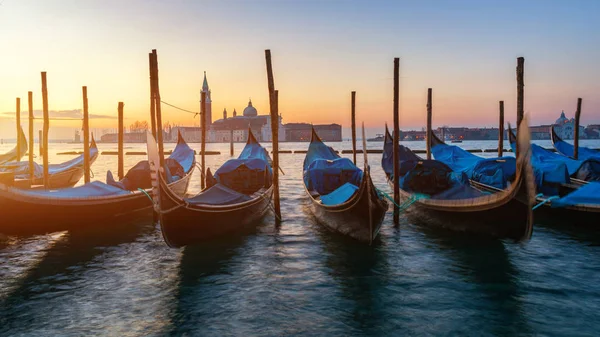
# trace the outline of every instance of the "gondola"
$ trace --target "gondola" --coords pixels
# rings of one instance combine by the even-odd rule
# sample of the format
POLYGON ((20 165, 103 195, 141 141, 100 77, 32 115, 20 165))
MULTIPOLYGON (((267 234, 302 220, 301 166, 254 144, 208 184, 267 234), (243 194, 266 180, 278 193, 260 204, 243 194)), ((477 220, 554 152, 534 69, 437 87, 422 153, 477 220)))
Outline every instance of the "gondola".
MULTIPOLYGON (((400 159, 400 197, 403 202, 402 206, 407 208, 409 216, 420 223, 457 231, 502 238, 509 238, 517 240, 527 239, 531 236, 533 225, 532 207, 534 194, 533 177, 529 161, 529 133, 524 132, 519 142, 520 154, 517 160, 515 180, 506 188, 491 194, 471 186, 465 172, 455 172, 447 165, 437 160, 424 160, 406 147, 399 145, 400 159), (520 195, 525 196, 529 204, 524 204, 516 198, 520 195)), ((382 165, 388 179, 388 183, 393 187, 393 141, 390 133, 386 132, 382 165)))
MULTIPOLYGON (((75 230, 92 226, 101 225, 108 228, 113 224, 118 224, 117 219, 151 214, 152 205, 149 194, 151 190, 150 169, 147 161, 142 161, 129 171, 121 181, 113 181, 110 171, 107 175, 107 183, 96 181, 78 187, 47 191, 18 189, 5 184, 0 184, 0 207, 2 211, 2 220, 0 224, 0 233, 9 234, 22 234, 45 233, 62 230, 75 230)), ((178 144, 167 160, 174 174, 169 177, 169 187, 172 192, 178 195, 185 195, 195 166, 195 157, 194 152, 179 134, 178 144)))
POLYGON ((21 127, 19 136, 20 138, 20 153, 17 153, 17 147, 14 148, 8 152, 4 154, 0 154, 0 165, 4 164, 5 163, 14 161, 18 160, 27 153, 28 145, 27 140, 23 131, 21 127))
POLYGON ((303 166, 303 177, 305 190, 310 200, 310 207, 318 222, 332 230, 370 244, 377 237, 388 206, 387 201, 378 195, 371 179, 369 166, 365 159, 365 167, 362 171, 346 158, 342 158, 331 148, 324 144, 313 128, 312 137, 303 166))
MULTIPOLYGON (((576 178, 588 175, 593 177, 594 173, 585 172, 594 164, 597 158, 591 157, 583 161, 578 161, 549 151, 532 143, 532 164, 534 168, 536 184, 539 193, 536 197, 538 212, 542 212, 545 218, 554 221, 568 221, 573 224, 586 225, 597 225, 600 208, 600 182, 595 180, 587 181, 576 178)), ((516 136, 509 127, 509 139, 514 149, 516 136)))
MULTIPOLYGON (((536 180, 539 184, 541 179, 547 180, 555 184, 567 184, 582 185, 592 181, 600 181, 600 157, 592 157, 582 160, 576 160, 560 154, 553 152, 535 144, 531 144, 532 152, 532 157, 531 161, 536 175, 536 180), (546 179, 551 177, 552 181, 546 179)), ((508 133, 511 146, 514 149, 516 142, 516 137, 513 131, 509 128, 508 133)))
MULTIPOLYGON (((551 126, 550 130, 552 143, 557 152, 561 154, 566 157, 573 158, 574 154, 574 146, 566 142, 557 135, 554 129, 554 126, 551 126)), ((600 150, 597 150, 586 147, 579 146, 578 151, 578 160, 585 160, 593 158, 600 158, 600 150)))
POLYGON ((457 146, 447 144, 432 133, 431 150, 433 157, 447 165, 455 172, 465 173, 471 184, 476 188, 490 192, 495 192, 507 188, 510 182, 515 180, 516 174, 516 158, 509 156, 490 158, 485 158, 477 156, 457 146))
POLYGON ((194 197, 184 198, 170 188, 162 175, 168 175, 169 169, 162 168, 159 175, 158 149, 153 137, 148 134, 148 149, 149 161, 152 169, 153 197, 156 212, 159 214, 161 230, 165 241, 170 247, 180 247, 197 244, 214 237, 218 237, 254 224, 264 216, 271 207, 271 201, 273 193, 272 176, 272 163, 267 151, 260 145, 249 128, 247 143, 237 159, 230 159, 219 168, 212 176, 209 170, 206 174, 207 187, 194 197))
MULTIPOLYGON (((53 190, 71 187, 75 186, 84 175, 84 155, 82 154, 73 159, 60 164, 51 164, 48 166, 49 176, 49 184, 48 188, 53 190)), ((0 165, 0 172, 12 172, 16 180, 27 180, 33 186, 37 186, 44 185, 43 173, 44 169, 41 165, 34 163, 34 176, 32 180, 29 173, 29 162, 21 161, 23 162, 11 162, 0 165)), ((90 167, 95 161, 99 154, 96 142, 92 136, 90 147, 90 167)))

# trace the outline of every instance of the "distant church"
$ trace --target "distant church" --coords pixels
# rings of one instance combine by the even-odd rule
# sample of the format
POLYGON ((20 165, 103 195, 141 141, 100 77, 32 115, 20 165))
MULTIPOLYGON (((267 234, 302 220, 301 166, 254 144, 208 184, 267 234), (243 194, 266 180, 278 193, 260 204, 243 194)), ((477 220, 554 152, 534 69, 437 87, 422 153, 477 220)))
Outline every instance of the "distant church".
MULTIPOLYGON (((575 123, 575 119, 573 118, 569 119, 565 116, 564 109, 561 113, 560 117, 556 120, 554 124, 554 128, 558 136, 563 139, 574 139, 575 123)), ((579 134, 581 138, 586 138, 585 131, 585 127, 579 125, 579 134)))
MULTIPOLYGON (((270 114, 263 115, 259 115, 257 110, 253 105, 250 98, 248 104, 244 109, 241 116, 238 116, 235 108, 233 109, 232 116, 228 116, 227 108, 224 108, 222 118, 212 122, 212 102, 211 91, 207 80, 205 71, 202 87, 200 94, 205 93, 205 103, 207 127, 207 142, 230 142, 231 138, 236 142, 245 142, 248 137, 248 129, 250 128, 259 142, 272 142, 271 119, 270 114)), ((279 141, 310 141, 311 128, 314 127, 318 135, 325 141, 342 141, 341 125, 337 124, 319 125, 313 125, 306 123, 302 123, 282 124, 281 113, 278 117, 278 135, 279 141)), ((201 138, 201 127, 186 127, 178 126, 172 128, 168 138, 175 142, 179 131, 188 142, 198 142, 201 138)))

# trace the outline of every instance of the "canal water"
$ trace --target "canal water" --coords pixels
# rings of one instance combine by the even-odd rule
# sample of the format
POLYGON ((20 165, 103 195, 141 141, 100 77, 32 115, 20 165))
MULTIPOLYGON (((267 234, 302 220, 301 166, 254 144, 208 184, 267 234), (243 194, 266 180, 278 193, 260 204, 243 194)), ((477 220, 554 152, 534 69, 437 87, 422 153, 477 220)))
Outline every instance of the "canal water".
MULTIPOLYGON (((399 227, 393 227, 391 213, 387 214, 378 240, 370 247, 322 229, 310 213, 301 180, 303 154, 280 154, 283 174, 281 185, 283 223, 278 229, 271 214, 249 231, 191 248, 171 249, 163 242, 159 228, 146 219, 107 225, 102 228, 86 228, 86 219, 81 219, 81 230, 25 237, 0 236, 0 336, 81 336, 94 335, 117 336, 303 336, 494 335, 544 335, 595 336, 600 329, 600 230, 572 228, 568 223, 536 223, 532 239, 525 243, 477 238, 436 230, 413 224, 403 216, 399 227)), ((93 165, 94 179, 105 180, 107 168, 116 172, 117 156, 104 155, 93 165)), ((389 192, 380 164, 381 154, 370 154, 369 158, 376 187, 389 192)), ((212 172, 229 157, 227 144, 209 144, 206 149, 222 151, 222 155, 206 157, 212 172)), ((79 144, 52 144, 51 163, 71 159, 55 153, 81 149, 79 144)), ((462 142, 464 148, 496 148, 496 142, 462 142)), ((282 149, 306 150, 308 143, 283 143, 282 149)), ((145 151, 145 144, 126 144, 126 151, 145 151)), ((126 156, 126 167, 132 167, 143 156, 126 156)), ((199 175, 195 174, 190 193, 199 191, 199 175)), ((115 144, 99 144, 100 151, 114 151, 115 144)), ((350 142, 330 144, 337 149, 350 149, 350 142)), ((424 142, 405 143, 414 149, 424 149, 424 142)), ((368 148, 382 148, 382 142, 369 142, 368 148)), ((9 143, 0 146, 0 154, 12 147, 9 143)), ((597 141, 585 141, 583 145, 600 146, 597 141)), ((236 155, 243 145, 236 144, 236 155)))

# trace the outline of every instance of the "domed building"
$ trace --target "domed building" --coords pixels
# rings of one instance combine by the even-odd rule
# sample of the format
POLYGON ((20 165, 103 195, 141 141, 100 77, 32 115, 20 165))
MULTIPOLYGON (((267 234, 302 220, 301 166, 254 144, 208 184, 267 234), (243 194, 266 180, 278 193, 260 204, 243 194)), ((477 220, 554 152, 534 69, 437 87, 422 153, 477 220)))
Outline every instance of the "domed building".
MULTIPOLYGON (((558 136, 563 139, 574 139, 575 123, 575 118, 568 119, 565 114, 563 109, 560 116, 556 121, 554 125, 554 129, 558 136)), ((579 125, 579 138, 585 138, 585 127, 579 125)))
MULTIPOLYGON (((243 111, 242 116, 237 116, 236 109, 234 109, 233 116, 228 118, 226 108, 223 112, 223 118, 215 121, 210 127, 209 138, 209 142, 229 142, 232 136, 234 142, 246 142, 248 135, 248 129, 250 128, 258 141, 264 142, 268 142, 272 140, 271 125, 271 119, 270 115, 259 115, 257 110, 252 104, 251 98, 243 111)), ((278 136, 280 141, 285 141, 286 134, 281 115, 279 117, 279 131, 278 136)))

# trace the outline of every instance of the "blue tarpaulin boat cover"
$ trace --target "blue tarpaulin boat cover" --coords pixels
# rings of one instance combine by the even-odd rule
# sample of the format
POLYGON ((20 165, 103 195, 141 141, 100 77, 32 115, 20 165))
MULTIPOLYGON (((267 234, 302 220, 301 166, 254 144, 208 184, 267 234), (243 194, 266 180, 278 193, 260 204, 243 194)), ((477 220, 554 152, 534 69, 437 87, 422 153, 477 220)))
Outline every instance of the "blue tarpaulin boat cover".
POLYGON ((468 178, 481 183, 501 189, 505 189, 509 181, 515 178, 516 172, 516 159, 512 157, 486 158, 482 158, 471 153, 457 146, 442 144, 436 144, 432 149, 432 154, 436 160, 443 162, 456 172, 464 172, 468 178))
POLYGON ((325 159, 321 159, 315 158, 304 172, 304 181, 309 191, 316 191, 321 195, 325 195, 331 193, 346 183, 350 183, 359 187, 362 179, 362 171, 355 166, 351 160, 347 158, 325 159))
POLYGON ((343 203, 347 201, 358 191, 359 187, 358 187, 352 183, 347 182, 332 192, 326 195, 322 195, 321 198, 322 203, 326 205, 338 205, 343 203))
MULTIPOLYGON (((574 157, 574 145, 568 143, 564 141, 560 140, 554 142, 554 146, 556 147, 557 151, 568 157, 574 157)), ((585 147, 579 146, 578 153, 578 160, 585 160, 593 158, 600 158, 600 151, 585 147)))
MULTIPOLYGON (((13 172, 16 179, 30 179, 29 174, 29 165, 28 161, 22 161, 20 162, 14 162, 6 163, 0 167, 0 172, 13 172)), ((77 167, 82 167, 84 162, 84 157, 81 155, 66 162, 59 164, 50 164, 48 167, 49 174, 51 175, 67 171, 70 169, 77 167)), ((39 179, 43 178, 43 166, 36 163, 34 163, 34 178, 39 179)), ((98 149, 93 146, 90 150, 90 159, 98 155, 98 149)))
POLYGON ((272 175, 271 160, 267 152, 253 137, 246 145, 240 154, 237 159, 231 159, 226 162, 214 173, 214 177, 217 182, 240 192, 253 192, 263 186, 267 185, 272 175))
POLYGON ((56 190, 51 191, 41 190, 20 190, 20 193, 41 197, 49 197, 59 199, 86 198, 87 197, 99 197, 121 195, 128 194, 131 192, 97 181, 95 181, 78 187, 56 190))
MULTIPOLYGON (((569 158, 560 154, 549 151, 540 146, 535 144, 531 144, 531 150, 532 154, 531 158, 537 185, 539 187, 546 183, 567 183, 570 181, 569 177, 575 178, 588 181, 596 181, 600 180, 600 158, 591 158, 585 161, 580 161, 569 158)), ((511 146, 515 152, 515 144, 511 142, 511 146)))
POLYGON ((551 204, 552 207, 559 208, 568 206, 585 205, 600 205, 600 182, 591 182, 565 196, 559 199, 553 200, 551 204))
POLYGON ((251 198, 244 194, 240 193, 221 184, 216 184, 205 190, 203 192, 192 198, 187 199, 185 200, 193 204, 218 205, 227 205, 240 203, 246 201, 251 200, 251 198))
MULTIPOLYGON (((480 191, 470 186, 468 178, 465 173, 460 171, 454 172, 449 166, 438 160, 426 160, 421 158, 405 146, 399 144, 399 152, 400 166, 399 173, 400 177, 399 181, 401 189, 411 193, 415 193, 424 194, 436 199, 467 199, 483 195, 480 191)), ((393 179, 393 142, 390 135, 386 133, 386 139, 384 145, 384 152, 382 158, 382 166, 389 179, 393 179)))

